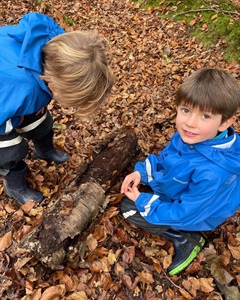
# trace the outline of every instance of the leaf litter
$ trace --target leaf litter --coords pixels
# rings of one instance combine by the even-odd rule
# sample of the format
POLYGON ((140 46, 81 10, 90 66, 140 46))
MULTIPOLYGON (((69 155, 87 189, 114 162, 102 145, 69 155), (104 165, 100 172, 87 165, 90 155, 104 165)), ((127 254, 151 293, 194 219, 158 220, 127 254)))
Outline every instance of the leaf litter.
MULTIPOLYGON (((131 171, 135 161, 129 165, 108 193, 106 206, 69 249, 64 270, 51 270, 17 247, 17 243, 41 221, 43 212, 53 204, 59 196, 65 192, 77 176, 80 168, 93 160, 95 150, 101 141, 105 140, 111 133, 122 128, 131 128, 136 132, 141 152, 136 160, 150 153, 156 153, 164 147, 175 131, 174 124, 175 113, 174 98, 175 91, 184 79, 194 70, 204 67, 216 67, 232 72, 240 82, 239 65, 234 61, 228 65, 224 60, 220 48, 221 42, 208 50, 186 34, 186 23, 169 21, 163 30, 164 21, 158 17, 159 9, 154 7, 148 10, 142 10, 139 5, 129 1, 102 0, 64 1, 48 0, 44 2, 35 0, 13 1, 1 0, 0 25, 15 24, 23 14, 33 11, 44 13, 55 19, 66 31, 91 29, 98 30, 108 41, 106 48, 115 77, 115 83, 112 95, 93 117, 85 120, 76 120, 73 114, 75 110, 62 108, 53 101, 48 105, 54 119, 55 146, 72 154, 68 162, 61 165, 50 165, 43 161, 33 161, 32 156, 32 143, 26 160, 32 172, 28 182, 43 193, 45 202, 39 207, 30 202, 19 208, 14 201, 5 196, 0 178, 0 269, 0 291, 1 299, 43 300, 58 299, 75 300, 104 299, 128 300, 135 299, 162 300, 205 299, 209 300, 232 299, 239 299, 240 273, 240 220, 238 212, 215 230, 204 234, 207 242, 204 248, 193 262, 180 275, 169 277, 165 271, 170 264, 174 250, 172 244, 163 238, 151 235, 133 226, 122 218, 119 211, 120 196, 119 191, 122 180, 127 173, 131 171)), ((240 134, 240 120, 233 125, 240 134)))

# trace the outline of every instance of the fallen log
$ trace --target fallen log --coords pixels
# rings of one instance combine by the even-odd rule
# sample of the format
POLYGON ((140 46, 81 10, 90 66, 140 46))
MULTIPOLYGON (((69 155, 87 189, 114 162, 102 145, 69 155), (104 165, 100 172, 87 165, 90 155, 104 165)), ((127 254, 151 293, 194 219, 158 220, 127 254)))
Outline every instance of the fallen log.
POLYGON ((132 131, 127 131, 116 134, 106 141, 104 147, 102 143, 100 149, 93 161, 78 178, 75 183, 78 187, 73 193, 68 191, 59 197, 52 207, 46 210, 43 215, 42 222, 36 227, 20 241, 19 246, 43 263, 53 269, 59 269, 63 268, 63 264, 66 254, 67 249, 71 243, 72 239, 80 234, 86 227, 97 215, 101 206, 105 199, 105 193, 112 185, 114 181, 137 153, 137 139, 136 134, 132 131))

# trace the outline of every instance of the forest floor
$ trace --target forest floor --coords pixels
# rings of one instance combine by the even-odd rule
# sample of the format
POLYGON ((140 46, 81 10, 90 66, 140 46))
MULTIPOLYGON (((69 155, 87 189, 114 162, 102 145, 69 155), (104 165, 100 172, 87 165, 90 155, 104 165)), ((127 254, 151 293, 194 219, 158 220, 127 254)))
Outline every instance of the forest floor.
MULTIPOLYGON (((186 22, 159 19, 163 7, 153 7, 144 11, 140 5, 131 1, 105 0, 60 1, 54 0, 38 1, 0 0, 0 25, 16 24, 23 15, 32 11, 44 13, 56 20, 66 31, 96 29, 109 40, 107 51, 115 77, 115 82, 112 96, 92 118, 80 121, 74 118, 73 110, 61 108, 58 104, 52 101, 49 106, 54 119, 55 143, 57 147, 71 153, 70 159, 62 165, 49 165, 42 161, 33 161, 31 143, 26 161, 31 171, 30 183, 44 194, 44 202, 30 211, 25 211, 5 195, 0 181, 0 300, 55 300, 59 299, 74 300, 108 299, 125 300, 137 299, 142 300, 182 300, 187 299, 224 300, 240 300, 240 216, 239 211, 223 224, 211 232, 203 232, 206 242, 205 246, 188 268, 176 276, 169 277, 166 270, 172 259, 173 247, 171 243, 159 236, 153 236, 133 226, 124 220, 119 211, 121 196, 119 192, 122 180, 131 171, 136 160, 150 153, 156 153, 166 145, 175 131, 174 121, 175 117, 174 95, 177 88, 192 71, 204 67, 220 68, 233 74, 240 83, 240 68, 236 60, 227 63, 223 57, 224 37, 207 49, 188 34, 186 22), (19 242, 24 235, 41 220, 41 216, 47 208, 51 206, 76 178, 81 166, 92 161, 94 149, 112 133, 125 128, 134 130, 137 135, 140 153, 119 177, 107 195, 108 204, 88 226, 79 238, 78 249, 70 250, 63 269, 55 270, 48 268, 26 253, 16 252, 9 253, 7 248, 14 242, 19 242)), ((235 129, 240 135, 240 118, 234 124, 235 129)))

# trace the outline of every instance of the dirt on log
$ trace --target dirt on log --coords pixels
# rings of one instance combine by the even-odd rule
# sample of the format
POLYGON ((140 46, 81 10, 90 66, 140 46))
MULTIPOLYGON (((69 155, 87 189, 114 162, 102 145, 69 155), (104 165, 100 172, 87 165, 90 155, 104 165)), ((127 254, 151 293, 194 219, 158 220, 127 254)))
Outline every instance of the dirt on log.
POLYGON ((63 263, 67 253, 67 249, 71 244, 72 239, 80 234, 83 230, 97 215, 105 199, 105 193, 111 186, 116 178, 130 162, 137 153, 137 139, 136 134, 132 131, 121 132, 111 136, 110 138, 99 145, 98 153, 96 153, 92 163, 82 171, 75 183, 78 189, 73 192, 69 189, 49 208, 43 214, 42 222, 29 233, 23 237, 18 246, 49 267, 55 269, 60 269, 64 267, 63 263))

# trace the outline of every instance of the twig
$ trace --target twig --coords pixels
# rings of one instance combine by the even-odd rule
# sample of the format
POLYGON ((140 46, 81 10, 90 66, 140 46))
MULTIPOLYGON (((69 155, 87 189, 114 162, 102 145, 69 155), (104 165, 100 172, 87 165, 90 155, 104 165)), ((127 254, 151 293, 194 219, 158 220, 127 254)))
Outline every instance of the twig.
POLYGON ((218 13, 235 14, 239 16, 240 16, 240 13, 232 11, 218 10, 211 8, 201 8, 203 9, 190 10, 186 10, 188 11, 181 12, 177 14, 173 15, 173 17, 172 17, 166 21, 166 23, 159 29, 164 29, 165 26, 175 18, 179 16, 184 14, 197 12, 208 11, 213 11, 218 13))
MULTIPOLYGON (((192 297, 189 293, 189 292, 184 289, 173 282, 163 269, 161 266, 162 265, 159 265, 163 274, 167 279, 169 282, 170 280, 170 283, 178 289, 183 291, 185 293, 192 297)), ((157 275, 160 273, 156 272, 154 273, 157 275)))

